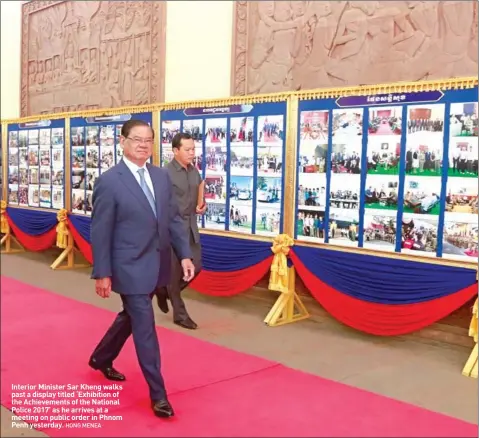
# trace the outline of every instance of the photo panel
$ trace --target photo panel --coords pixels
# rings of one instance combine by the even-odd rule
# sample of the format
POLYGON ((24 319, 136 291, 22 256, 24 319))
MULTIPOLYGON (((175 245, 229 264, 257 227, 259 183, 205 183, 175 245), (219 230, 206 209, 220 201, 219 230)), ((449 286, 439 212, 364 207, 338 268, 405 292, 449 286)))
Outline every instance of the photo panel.
POLYGON ((326 167, 328 148, 328 133, 329 111, 302 111, 300 118, 300 139, 298 157, 298 171, 300 180, 303 173, 309 174, 314 173, 326 173, 326 167))
POLYGON ((40 207, 47 208, 52 208, 52 192, 51 185, 42 185, 41 184, 39 193, 40 199, 39 201, 40 207))
POLYGON ((388 136, 368 136, 367 155, 367 175, 399 175, 399 170, 401 151, 401 136, 390 135, 388 136))
POLYGON ((122 124, 117 124, 115 127, 115 147, 116 151, 115 156, 115 164, 118 164, 121 160, 123 156, 123 149, 120 142, 122 124))
POLYGON ((25 186, 20 186, 19 185, 17 194, 19 207, 20 206, 25 207, 28 207, 28 194, 29 190, 28 185, 23 185, 25 186))
POLYGON ((28 131, 28 145, 31 146, 39 146, 39 130, 37 129, 31 129, 29 130, 28 131))
POLYGON ((469 102, 467 103, 452 103, 450 107, 450 137, 478 137, 478 102, 469 102))
POLYGON ((72 198, 71 202, 72 208, 72 212, 78 214, 84 214, 85 212, 85 190, 83 189, 72 189, 72 198))
MULTIPOLYGON (((19 188, 17 184, 9 184, 8 189, 8 203, 14 205, 19 203, 19 188)), ((27 206, 28 204, 28 199, 27 201, 27 206)))
POLYGON ((282 147, 284 138, 284 133, 283 129, 284 123, 284 115, 276 115, 274 116, 259 116, 257 123, 257 143, 258 147, 263 146, 273 146, 282 147))
POLYGON ((298 206, 298 210, 296 224, 297 239, 299 240, 315 242, 324 242, 325 214, 325 210, 314 210, 308 209, 298 206))
POLYGON ((251 234, 253 221, 253 206, 254 184, 253 176, 230 176, 229 215, 229 230, 234 231, 251 234))
POLYGON ((226 196, 227 192, 226 183, 226 175, 209 175, 207 174, 205 178, 205 199, 207 203, 207 209, 205 215, 205 228, 208 229, 225 230, 226 222, 226 196))
POLYGON ((359 144, 362 140, 363 124, 363 108, 353 108, 351 109, 339 109, 333 110, 332 115, 333 118, 332 123, 332 131, 333 143, 342 144, 356 143, 356 142, 359 137, 359 144))
POLYGON ((165 167, 170 163, 174 156, 172 150, 171 143, 173 138, 176 134, 180 132, 181 123, 178 119, 173 121, 162 121, 161 134, 161 167, 165 167))
POLYGON ((189 119, 183 121, 183 132, 190 134, 194 141, 195 147, 195 156, 193 162, 194 166, 199 170, 200 175, 204 167, 203 146, 203 119, 189 119))
POLYGON ((71 127, 71 147, 84 147, 86 144, 85 132, 85 128, 83 127, 71 127))
POLYGON ((465 260, 472 260, 472 257, 478 258, 478 188, 476 179, 466 178, 449 178, 447 184, 443 239, 443 257, 447 258, 465 260))
POLYGON ((360 175, 354 174, 345 174, 335 178, 331 174, 329 209, 329 243, 352 246, 357 246, 357 234, 359 223, 360 175))
POLYGON ((397 213, 392 211, 378 210, 371 209, 366 211, 364 216, 363 235, 363 246, 366 248, 375 249, 383 251, 395 251, 396 243, 397 219, 397 213))
POLYGON ((404 186, 404 200, 403 213, 432 216, 438 216, 440 212, 441 182, 441 178, 437 177, 424 178, 420 177, 406 175, 404 186))
POLYGON ((435 257, 437 249, 438 229, 438 216, 430 216, 404 213, 402 220, 401 247, 401 252, 406 254, 426 256, 435 257))
POLYGON ((52 207, 55 209, 60 209, 64 208, 64 190, 63 186, 52 185, 52 207))
POLYGON ((115 125, 104 125, 100 127, 100 145, 102 148, 105 147, 114 147, 115 145, 115 125))
POLYGON ((252 147, 254 138, 254 117, 230 117, 230 147, 232 148, 240 146, 248 146, 252 147))
POLYGON ((274 177, 264 177, 258 176, 256 184, 256 234, 263 235, 277 235, 280 231, 282 196, 282 178, 274 177))
POLYGON ((64 129, 62 128, 52 128, 51 133, 51 147, 55 149, 56 148, 63 148, 64 144, 64 129))
POLYGON ((440 177, 443 159, 444 141, 444 130, 445 104, 434 104, 432 105, 416 105, 408 106, 407 113, 408 112, 405 163, 405 169, 406 175, 440 177))
POLYGON ((51 138, 51 130, 49 129, 40 129, 39 133, 40 139, 40 146, 47 146, 49 149, 51 146, 52 141, 51 138))
POLYGON ((365 194, 364 195, 365 208, 384 211, 397 211, 398 207, 398 197, 399 175, 382 175, 368 174, 366 178, 365 194))
POLYGON ((28 188, 28 206, 33 207, 40 207, 40 187, 37 185, 30 185, 28 188))
POLYGON ((448 178, 470 178, 477 179, 478 175, 478 154, 479 150, 478 137, 468 136, 470 137, 465 136, 461 137, 451 137, 449 142, 448 165, 448 178))
POLYGON ((402 131, 402 106, 382 107, 374 107, 369 109, 368 138, 375 137, 388 137, 390 136, 401 137, 402 131))
POLYGON ((205 121, 205 143, 207 147, 217 147, 226 148, 227 142, 227 138, 226 134, 227 128, 227 118, 210 118, 205 121))
POLYGON ((21 148, 27 148, 28 146, 28 131, 24 130, 22 130, 18 132, 18 147, 21 148))
MULTIPOLYGON (((9 131, 8 136, 8 162, 6 163, 8 172, 7 176, 8 190, 8 197, 7 202, 11 205, 15 205, 19 204, 19 194, 20 172, 19 168, 20 158, 20 153, 28 148, 19 148, 19 131, 9 131)), ((26 203, 28 206, 28 199, 26 199, 26 203)), ((25 201, 24 197, 21 201, 25 201)))
POLYGON ((257 145, 257 175, 263 177, 281 177, 283 168, 283 146, 265 146, 257 145))

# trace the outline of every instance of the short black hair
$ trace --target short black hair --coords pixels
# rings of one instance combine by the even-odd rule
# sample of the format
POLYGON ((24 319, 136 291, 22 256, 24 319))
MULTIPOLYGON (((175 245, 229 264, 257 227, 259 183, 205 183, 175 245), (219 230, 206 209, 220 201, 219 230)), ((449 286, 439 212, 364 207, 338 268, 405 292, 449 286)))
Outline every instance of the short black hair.
POLYGON ((131 131, 134 127, 141 126, 145 126, 150 128, 152 132, 153 137, 153 139, 155 134, 153 128, 146 122, 142 120, 136 119, 132 119, 125 122, 122 126, 121 131, 121 135, 125 138, 129 136, 131 131))
POLYGON ((188 133, 176 133, 172 140, 172 148, 176 149, 180 149, 182 141, 183 140, 188 140, 192 139, 192 136, 188 133))

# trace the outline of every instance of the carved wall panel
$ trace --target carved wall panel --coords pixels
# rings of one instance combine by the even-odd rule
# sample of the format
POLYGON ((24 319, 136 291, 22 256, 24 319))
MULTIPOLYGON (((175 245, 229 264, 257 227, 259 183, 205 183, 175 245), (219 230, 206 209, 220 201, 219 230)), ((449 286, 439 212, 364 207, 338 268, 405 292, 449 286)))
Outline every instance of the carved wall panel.
POLYGON ((166 4, 159 1, 33 1, 23 5, 22 44, 21 116, 86 109, 107 108, 161 102, 164 96, 164 69, 166 4))
POLYGON ((414 81, 478 75, 478 3, 472 1, 236 1, 235 6, 234 47, 232 73, 232 94, 237 95, 342 86, 350 86, 403 81, 414 81))

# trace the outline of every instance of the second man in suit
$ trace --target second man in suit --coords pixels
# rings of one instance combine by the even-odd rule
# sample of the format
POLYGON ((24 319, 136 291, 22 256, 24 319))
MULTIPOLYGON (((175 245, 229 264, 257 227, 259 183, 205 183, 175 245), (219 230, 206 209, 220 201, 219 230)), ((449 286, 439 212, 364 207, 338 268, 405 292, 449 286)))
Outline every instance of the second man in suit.
MULTIPOLYGON (((195 156, 195 144, 191 135, 187 133, 177 133, 172 140, 172 147, 174 158, 167 167, 178 202, 179 212, 182 219, 185 235, 188 236, 196 275, 200 272, 202 264, 200 238, 197 221, 197 215, 206 213, 206 205, 203 198, 199 200, 199 189, 202 179, 198 170, 193 163, 195 156)), ((181 265, 174 252, 172 252, 172 264, 171 281, 167 288, 157 290, 157 298, 160 309, 166 314, 169 310, 167 299, 169 299, 173 308, 173 319, 175 324, 187 329, 196 329, 197 325, 189 315, 181 295, 182 290, 186 288, 189 282, 184 280, 181 265)))

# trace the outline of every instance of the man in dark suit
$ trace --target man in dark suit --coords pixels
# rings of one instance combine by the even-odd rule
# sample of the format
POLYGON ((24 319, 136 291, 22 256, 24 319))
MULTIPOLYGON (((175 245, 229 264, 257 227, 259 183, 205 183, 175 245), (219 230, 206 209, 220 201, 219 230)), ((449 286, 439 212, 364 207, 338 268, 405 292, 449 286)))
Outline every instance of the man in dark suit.
POLYGON ((100 371, 110 380, 123 381, 126 377, 112 367, 128 337, 132 334, 135 347, 140 366, 148 385, 154 414, 161 417, 172 417, 174 412, 168 400, 161 370, 161 359, 151 300, 157 288, 165 286, 169 282, 171 263, 171 244, 180 261, 185 281, 189 281, 195 275, 188 239, 184 232, 183 222, 179 214, 175 194, 167 171, 146 163, 151 155, 154 142, 154 132, 148 124, 139 120, 130 120, 123 125, 120 140, 124 153, 123 161, 98 177, 94 186, 91 228, 91 242, 93 253, 93 267, 92 278, 96 280, 96 293, 106 299, 112 290, 120 295, 124 310, 120 312, 111 326, 92 354, 88 365, 100 371))
MULTIPOLYGON (((178 202, 180 214, 182 218, 184 233, 189 239, 196 275, 201 271, 201 253, 200 236, 197 221, 197 214, 204 214, 206 210, 206 204, 203 197, 199 200, 199 189, 202 179, 198 169, 192 164, 195 157, 195 144, 191 135, 187 133, 177 133, 172 140, 172 147, 174 158, 167 167, 178 202)), ((167 299, 171 301, 173 309, 173 319, 175 324, 187 329, 196 329, 197 325, 189 315, 181 295, 182 290, 186 288, 189 283, 183 278, 181 265, 176 255, 172 252, 172 268, 171 281, 167 288, 157 290, 158 305, 165 314, 169 311, 167 299)))

